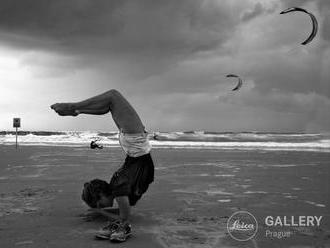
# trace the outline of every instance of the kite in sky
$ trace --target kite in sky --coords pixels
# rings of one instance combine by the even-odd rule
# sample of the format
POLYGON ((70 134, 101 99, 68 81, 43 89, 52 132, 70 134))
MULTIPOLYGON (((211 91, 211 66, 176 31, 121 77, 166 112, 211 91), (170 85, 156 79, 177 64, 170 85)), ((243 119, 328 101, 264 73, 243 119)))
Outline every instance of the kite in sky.
POLYGON ((241 88, 242 84, 242 79, 238 76, 234 74, 229 74, 225 76, 228 77, 233 77, 238 78, 238 82, 237 86, 233 89, 231 90, 234 91, 235 91, 241 88))
POLYGON ((302 8, 296 7, 291 7, 281 12, 280 14, 285 14, 291 12, 298 11, 303 12, 309 15, 311 19, 313 27, 312 31, 310 35, 306 40, 301 43, 303 45, 305 45, 309 43, 313 40, 316 35, 318 31, 318 23, 316 18, 313 14, 302 8))

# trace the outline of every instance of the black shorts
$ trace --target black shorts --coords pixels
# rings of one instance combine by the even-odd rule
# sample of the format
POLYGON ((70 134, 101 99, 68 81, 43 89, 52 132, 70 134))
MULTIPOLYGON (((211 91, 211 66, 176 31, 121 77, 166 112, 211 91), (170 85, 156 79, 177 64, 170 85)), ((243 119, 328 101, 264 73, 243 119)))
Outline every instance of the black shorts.
POLYGON ((154 165, 150 154, 146 154, 139 157, 131 157, 127 156, 123 165, 116 171, 112 177, 110 182, 111 192, 112 196, 116 197, 123 196, 129 196, 129 201, 131 206, 134 206, 136 203, 148 189, 150 183, 152 183, 154 179, 154 165))

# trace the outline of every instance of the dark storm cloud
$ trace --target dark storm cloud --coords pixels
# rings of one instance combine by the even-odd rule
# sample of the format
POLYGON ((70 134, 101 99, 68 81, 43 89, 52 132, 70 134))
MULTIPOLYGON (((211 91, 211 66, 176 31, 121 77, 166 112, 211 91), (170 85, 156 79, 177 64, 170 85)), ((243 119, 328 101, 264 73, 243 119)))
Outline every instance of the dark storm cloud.
MULTIPOLYGON (((45 48, 81 53, 101 51, 100 53, 140 53, 151 51, 160 54, 174 54, 202 50, 208 50, 214 48, 224 40, 232 23, 229 15, 224 9, 212 7, 210 1, 205 5, 205 1, 147 0, 132 1, 124 0, 58 0, 54 1, 36 0, 5 0, 0 2, 0 31, 24 37, 32 37, 39 41, 36 47, 41 47, 40 41, 44 41, 45 48)), ((25 39, 19 40, 7 35, 7 42, 20 47, 35 46, 32 38, 29 43, 25 39)))
MULTIPOLYGON (((228 3, 205 0, 140 0, 136 1, 122 0, 55 0, 51 1, 39 0, 5 0, 0 2, 0 42, 17 49, 30 50, 39 50, 54 53, 57 57, 61 55, 75 57, 70 68, 94 67, 112 74, 117 67, 116 73, 122 73, 121 77, 138 80, 166 71, 178 62, 195 53, 216 50, 231 36, 240 21, 234 12, 239 10, 228 11, 228 3)), ((28 58, 29 63, 33 65, 34 58, 28 58)), ((34 63, 39 65, 39 60, 34 63)), ((53 62, 50 66, 55 66, 53 62)))
POLYGON ((85 36, 104 36, 105 34, 114 33, 119 29, 120 24, 115 13, 119 8, 121 1, 79 1, 75 0, 67 1, 63 0, 55 1, 31 0, 22 1, 16 0, 5 0, 0 2, 0 25, 1 29, 9 32, 33 37, 43 39, 52 39, 64 44, 67 39, 83 38, 85 36), (105 17, 107 18, 107 22, 104 22, 105 17))

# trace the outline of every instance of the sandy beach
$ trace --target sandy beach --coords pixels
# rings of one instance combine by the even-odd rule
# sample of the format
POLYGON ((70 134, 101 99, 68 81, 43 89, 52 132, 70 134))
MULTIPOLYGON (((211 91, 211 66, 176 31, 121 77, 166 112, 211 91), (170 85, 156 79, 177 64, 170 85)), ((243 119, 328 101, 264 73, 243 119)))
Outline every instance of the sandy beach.
POLYGON ((11 145, 1 145, 0 150, 0 247, 129 247, 330 247, 330 169, 329 165, 330 153, 318 152, 242 150, 182 149, 160 148, 152 151, 156 169, 155 181, 132 212, 133 235, 125 244, 113 244, 107 241, 94 240, 94 233, 108 221, 102 217, 86 220, 87 207, 80 199, 82 186, 85 181, 95 178, 110 180, 111 175, 122 163, 124 155, 120 148, 106 148, 102 150, 92 150, 87 147, 43 146, 20 146, 17 150, 11 145), (247 210, 255 216, 259 225, 258 231, 254 239, 245 242, 237 241, 230 237, 227 230, 227 221, 232 214, 240 210, 247 210), (278 228, 266 226, 265 216, 323 216, 320 226, 303 228, 291 226, 278 228), (284 238, 267 237, 265 233, 270 230, 291 231, 292 236, 284 238))

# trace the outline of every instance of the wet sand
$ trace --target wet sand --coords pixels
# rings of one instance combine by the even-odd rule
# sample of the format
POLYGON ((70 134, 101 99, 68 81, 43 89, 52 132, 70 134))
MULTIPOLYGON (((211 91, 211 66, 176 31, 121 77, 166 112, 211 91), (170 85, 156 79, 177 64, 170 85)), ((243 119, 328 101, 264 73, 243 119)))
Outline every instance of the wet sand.
POLYGON ((102 150, 92 150, 87 147, 20 146, 17 151, 14 146, 0 146, 0 247, 109 247, 109 245, 119 247, 330 247, 330 154, 315 152, 277 151, 257 151, 181 149, 154 149, 153 154, 156 170, 155 181, 132 212, 133 236, 124 244, 112 244, 107 241, 94 240, 94 232, 107 223, 103 217, 88 220, 82 217, 87 213, 87 207, 80 199, 82 186, 85 181, 95 178, 109 180, 112 174, 122 163, 124 156, 120 148, 106 148, 102 150), (255 216, 259 225, 258 232, 253 241, 240 242, 231 238, 227 230, 227 221, 232 214, 240 210, 247 210, 255 216), (264 224, 265 216, 298 216, 300 215, 323 216, 320 227, 294 227, 270 228, 264 224), (288 238, 270 238, 265 235, 266 230, 277 231, 290 231, 294 234, 288 238))

